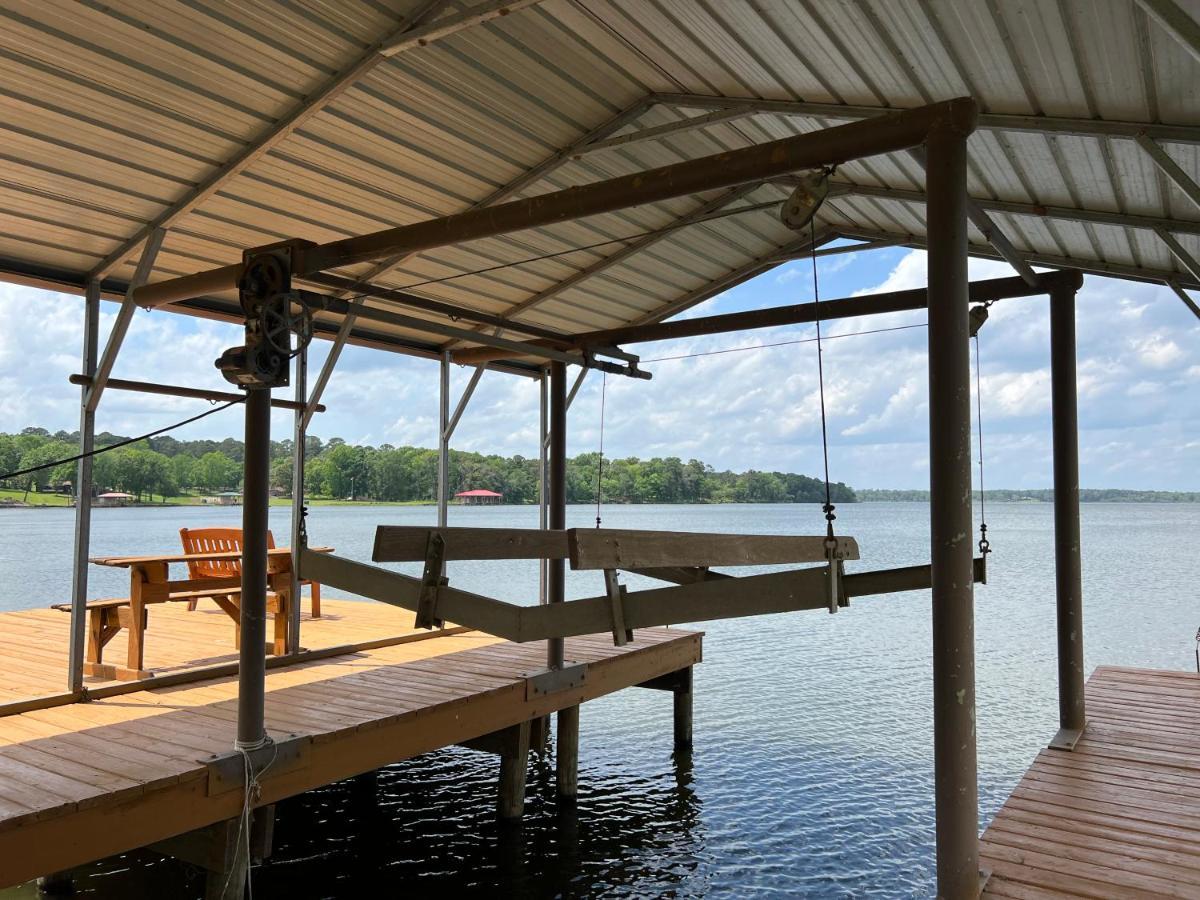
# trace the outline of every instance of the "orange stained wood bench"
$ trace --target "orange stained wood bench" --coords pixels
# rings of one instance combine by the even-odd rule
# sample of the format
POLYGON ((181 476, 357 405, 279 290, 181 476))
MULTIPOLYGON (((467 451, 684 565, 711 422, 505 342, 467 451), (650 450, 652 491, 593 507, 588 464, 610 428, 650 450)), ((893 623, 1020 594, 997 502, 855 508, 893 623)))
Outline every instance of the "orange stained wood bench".
MULTIPOLYGON (((94 564, 130 569, 130 597, 93 601, 87 604, 89 637, 84 667, 84 674, 110 679, 129 680, 151 677, 144 664, 145 635, 148 625, 148 605, 169 602, 193 602, 202 598, 212 598, 235 623, 235 643, 240 647, 240 614, 241 574, 170 580, 169 565, 184 563, 240 560, 241 552, 220 551, 202 553, 92 558, 94 564), (126 665, 118 666, 103 663, 103 649, 123 628, 128 634, 126 665)), ((268 550, 268 586, 267 611, 273 618, 274 634, 268 651, 281 656, 288 651, 288 612, 291 600, 291 552, 288 547, 268 550)), ((70 604, 57 604, 55 608, 70 611, 70 604)), ((315 548, 319 552, 328 552, 333 548, 315 548)))

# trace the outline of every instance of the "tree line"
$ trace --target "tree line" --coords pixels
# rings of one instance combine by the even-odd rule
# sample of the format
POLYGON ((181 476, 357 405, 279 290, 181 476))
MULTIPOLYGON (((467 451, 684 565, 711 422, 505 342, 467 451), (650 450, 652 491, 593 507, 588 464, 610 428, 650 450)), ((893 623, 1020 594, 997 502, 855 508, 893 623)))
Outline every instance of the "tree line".
MULTIPOLYGON (((824 482, 801 474, 751 470, 746 472, 718 471, 698 460, 683 461, 677 457, 602 459, 595 453, 584 453, 567 461, 567 499, 569 503, 595 502, 599 469, 601 501, 612 503, 824 502, 824 482)), ((98 490, 120 490, 138 498, 172 497, 191 492, 210 494, 240 489, 244 447, 235 439, 182 441, 162 435, 94 456, 93 481, 98 490)), ((433 449, 385 444, 378 447, 351 445, 337 437, 326 442, 308 435, 305 450, 305 493, 315 497, 376 501, 428 501, 436 498, 437 454, 433 449)), ((450 451, 450 493, 483 488, 503 494, 505 503, 535 503, 538 495, 538 459, 450 451)), ((78 434, 32 427, 17 434, 0 434, 0 474, 74 456, 78 451, 78 434)), ((73 488, 77 464, 67 463, 4 482, 5 487, 27 492, 73 488)), ((292 484, 292 441, 284 440, 271 443, 271 486, 277 492, 290 495, 292 484)), ((831 487, 834 502, 854 502, 856 493, 842 482, 831 487)), ((96 447, 110 446, 126 438, 106 432, 96 436, 96 447)))
MULTIPOLYGON (((1080 502, 1154 502, 1161 503, 1184 502, 1200 502, 1200 492, 1136 490, 1130 489, 1098 489, 1080 488, 1080 502)), ((995 502, 1054 502, 1054 489, 989 489, 983 492, 984 500, 995 502)), ((857 493, 858 500, 864 502, 890 501, 905 502, 929 502, 931 492, 923 490, 860 489, 857 493)), ((978 491, 973 494, 978 498, 978 491)))

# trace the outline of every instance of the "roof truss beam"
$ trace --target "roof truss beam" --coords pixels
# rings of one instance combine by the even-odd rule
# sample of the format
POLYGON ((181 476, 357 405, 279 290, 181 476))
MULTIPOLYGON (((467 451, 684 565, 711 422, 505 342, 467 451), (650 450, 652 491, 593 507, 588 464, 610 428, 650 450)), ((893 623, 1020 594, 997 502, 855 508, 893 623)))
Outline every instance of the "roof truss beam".
POLYGON ((1137 136, 1136 140, 1139 145, 1155 164, 1189 199, 1196 207, 1200 209, 1200 186, 1152 137, 1144 133, 1137 136))
POLYGON ((1200 62, 1200 24, 1187 13, 1173 0, 1133 0, 1138 5, 1185 49, 1196 61, 1200 62))
MULTIPOLYGON (((1135 139, 1141 133, 1158 140, 1182 143, 1200 143, 1200 127, 1194 126, 1141 123, 1116 120, 982 113, 978 116, 977 129, 1135 139)), ((857 105, 758 99, 683 93, 656 93, 651 96, 654 101, 692 109, 722 109, 735 108, 750 109, 756 112, 829 119, 861 119, 894 112, 894 108, 857 105)))
POLYGON ((494 0, 454 15, 450 15, 426 25, 409 29, 381 43, 378 53, 385 58, 419 47, 424 47, 435 41, 448 37, 461 31, 519 11, 543 1, 541 0, 494 0))

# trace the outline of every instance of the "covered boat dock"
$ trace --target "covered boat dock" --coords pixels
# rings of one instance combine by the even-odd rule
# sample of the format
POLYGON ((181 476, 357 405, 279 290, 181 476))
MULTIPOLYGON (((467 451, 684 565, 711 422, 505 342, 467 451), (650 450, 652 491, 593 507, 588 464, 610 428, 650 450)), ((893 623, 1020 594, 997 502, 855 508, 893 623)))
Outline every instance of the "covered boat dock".
POLYGON ((536 0, 208 6, 68 3, 13 3, 0 10, 5 150, 0 159, 0 278, 87 298, 79 388, 81 453, 94 450, 96 410, 107 390, 132 390, 227 399, 229 393, 112 378, 129 324, 148 307, 242 324, 245 339, 217 362, 247 412, 239 658, 113 686, 84 680, 91 460, 80 460, 72 609, 56 687, 0 704, 0 885, 145 843, 211 855, 217 891, 239 896, 249 852, 210 853, 277 799, 427 749, 475 739, 501 749, 501 812, 518 792, 516 763, 536 723, 556 711, 558 790, 574 796, 580 702, 620 688, 646 683, 675 693, 677 738, 686 730, 699 637, 663 625, 800 609, 839 611, 858 595, 931 588, 939 896, 1087 896, 1187 893, 1193 884, 1145 870, 1178 853, 1171 872, 1185 879, 1200 796, 1155 804, 1152 784, 1191 784, 1189 741, 1155 710, 1164 691, 1196 710, 1191 676, 1100 672, 1085 703, 1078 485, 1076 301, 1085 273, 1156 283, 1195 315, 1200 276, 1200 30, 1194 5, 1164 0, 1034 0, 1018 4, 932 0, 714 4, 667 0, 536 0), (565 526, 566 413, 589 370, 646 379, 632 343, 900 311, 928 310, 932 546, 929 566, 845 574, 850 538, 789 536, 598 534, 600 544, 565 526), (1000 299, 1050 313, 1052 371, 1060 730, 980 845, 976 774, 973 600, 987 560, 973 560, 968 336, 1000 299), (347 343, 427 358, 440 366, 438 523, 403 536, 380 529, 372 562, 423 561, 422 578, 306 549, 303 439, 347 343), (485 535, 447 527, 449 442, 483 376, 536 378, 542 389, 541 530, 485 535), (272 404, 294 408, 293 573, 409 611, 374 638, 330 638, 328 655, 304 646, 324 627, 290 604, 288 655, 265 658, 267 459, 272 404), (788 260, 899 245, 928 249, 928 288, 682 320, 673 317, 788 260), (540 560, 542 602, 520 608, 446 584, 448 560, 540 560), (1070 830, 1071 807, 1094 801, 1120 820, 1153 807, 1155 819, 1106 845, 1122 881, 1098 879, 1075 839, 1052 840, 1037 828, 1070 830), (178 747, 147 780, 99 766, 61 770, 61 760, 108 728, 136 755, 178 747), (603 594, 568 602, 563 583, 566 564, 603 573, 603 594), (969 256, 1007 261, 1014 277, 968 283, 969 256), (712 567, 810 564, 783 575, 732 577, 712 567), (1180 755, 1138 750, 1142 725, 1155 724, 1180 755), (333 341, 325 366, 310 380, 305 350, 313 338, 333 341), (453 363, 475 367, 466 391, 452 405, 449 372, 453 363), (650 573, 670 587, 627 592, 620 572, 650 573), (98 314, 105 299, 121 303, 103 351, 98 314), (1081 801, 1035 799, 1041 823, 1016 812, 1038 791, 1081 801), (396 738, 387 751, 360 751, 370 730, 396 738), (318 717, 302 711, 319 696, 346 704, 318 717), (129 830, 101 828, 119 813, 129 830))

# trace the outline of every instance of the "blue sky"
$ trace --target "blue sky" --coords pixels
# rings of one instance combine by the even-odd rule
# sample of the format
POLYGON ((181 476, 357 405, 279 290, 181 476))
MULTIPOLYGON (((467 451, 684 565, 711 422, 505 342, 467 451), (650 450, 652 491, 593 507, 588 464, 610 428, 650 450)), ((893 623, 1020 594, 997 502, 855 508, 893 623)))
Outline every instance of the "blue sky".
MULTIPOLYGON (((820 472, 820 430, 815 343, 811 325, 637 346, 645 360, 699 353, 712 354, 645 364, 656 376, 649 382, 608 377, 605 455, 697 457, 719 468, 820 472)), ((1200 490, 1200 323, 1167 288, 1089 276, 1079 297, 1081 480, 1084 487, 1200 490)), ((928 480, 924 314, 915 312, 826 325, 825 363, 832 477, 858 487, 922 488, 928 480)), ((1045 298, 1010 300, 996 305, 981 335, 984 433, 988 486, 1043 487, 1051 482, 1048 324, 1045 298)), ((76 428, 78 393, 66 377, 79 369, 82 299, 0 284, 0 432, 36 424, 52 430, 76 428)), ((434 445, 437 413, 437 366, 433 362, 349 347, 325 395, 329 411, 314 418, 312 434, 360 443, 434 445)), ((169 313, 138 311, 114 375, 121 377, 228 389, 211 363, 224 348, 240 342, 240 328, 169 313)), ((537 454, 537 386, 527 379, 488 372, 455 435, 455 448, 531 456, 537 454)), ((828 257, 819 265, 822 298, 923 286, 925 277, 924 253, 893 248, 828 257)), ((791 262, 687 312, 698 315, 807 301, 813 296, 809 262, 791 262)), ((148 431, 205 409, 204 402, 113 392, 106 394, 98 415, 98 428, 128 435, 148 431)), ((601 376, 591 372, 571 411, 568 450, 572 454, 598 448, 601 376)), ((241 416, 235 407, 175 433, 180 438, 241 436, 241 416)), ((1005 264, 972 260, 971 278, 1011 275, 1005 264)), ((317 340, 310 354, 311 371, 319 369, 329 345, 317 340)), ((273 425, 277 437, 290 436, 290 415, 277 412, 273 425)), ((455 368, 451 387, 456 398, 471 370, 455 368)), ((104 304, 102 330, 111 327, 116 305, 104 304)))

